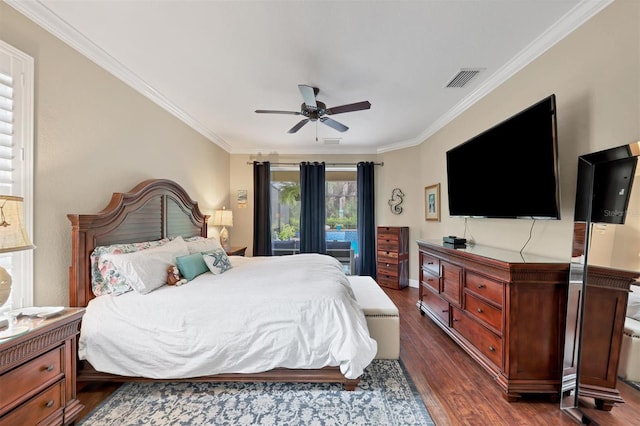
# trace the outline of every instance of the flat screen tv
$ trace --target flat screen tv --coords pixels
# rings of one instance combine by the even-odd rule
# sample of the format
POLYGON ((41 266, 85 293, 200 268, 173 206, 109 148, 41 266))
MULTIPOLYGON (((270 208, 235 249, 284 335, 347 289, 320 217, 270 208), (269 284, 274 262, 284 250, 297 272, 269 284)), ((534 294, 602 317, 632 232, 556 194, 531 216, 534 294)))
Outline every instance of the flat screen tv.
POLYGON ((495 218, 560 219, 555 95, 551 95, 460 145, 446 152, 449 212, 451 216, 495 218))

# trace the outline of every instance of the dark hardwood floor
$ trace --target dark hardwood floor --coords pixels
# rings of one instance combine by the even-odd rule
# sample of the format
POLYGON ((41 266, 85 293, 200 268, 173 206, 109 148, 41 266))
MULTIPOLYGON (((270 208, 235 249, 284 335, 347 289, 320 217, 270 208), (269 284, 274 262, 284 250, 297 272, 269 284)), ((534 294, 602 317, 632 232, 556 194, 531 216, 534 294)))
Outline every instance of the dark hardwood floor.
MULTIPOLYGON (((439 425, 572 425, 576 423, 560 411, 558 402, 551 402, 544 398, 534 398, 512 403, 507 402, 492 377, 476 363, 427 317, 421 315, 415 305, 418 297, 418 289, 406 288, 402 290, 385 290, 400 310, 401 326, 401 358, 435 423, 439 425)), ((620 381, 618 387, 626 402, 616 407, 610 412, 602 412, 594 409, 588 400, 584 409, 601 425, 640 425, 640 393, 620 381)), ((81 416, 86 415, 116 389, 118 385, 90 384, 79 389, 79 399, 86 406, 81 416)))

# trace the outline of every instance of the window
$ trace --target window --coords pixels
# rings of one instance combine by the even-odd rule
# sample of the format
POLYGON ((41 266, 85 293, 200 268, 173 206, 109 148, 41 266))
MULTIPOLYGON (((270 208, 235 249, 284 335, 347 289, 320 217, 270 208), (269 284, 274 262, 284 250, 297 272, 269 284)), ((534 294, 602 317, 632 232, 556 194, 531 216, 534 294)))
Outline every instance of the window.
MULTIPOLYGON (((33 239, 33 107, 34 59, 0 40, 0 194, 23 196, 25 221, 28 235, 33 239)), ((33 305, 33 250, 0 255, 0 264, 11 274, 13 283, 10 298, 4 309, 33 305)))
MULTIPOLYGON (((355 170, 345 169, 327 169, 325 174, 326 180, 326 236, 328 254, 333 255, 343 262, 346 273, 354 273, 355 265, 355 257, 358 253, 357 222, 357 174, 355 170)), ((271 177, 271 192, 272 244, 273 255, 295 254, 299 252, 300 200, 300 183, 299 170, 294 168, 272 168, 271 177)))

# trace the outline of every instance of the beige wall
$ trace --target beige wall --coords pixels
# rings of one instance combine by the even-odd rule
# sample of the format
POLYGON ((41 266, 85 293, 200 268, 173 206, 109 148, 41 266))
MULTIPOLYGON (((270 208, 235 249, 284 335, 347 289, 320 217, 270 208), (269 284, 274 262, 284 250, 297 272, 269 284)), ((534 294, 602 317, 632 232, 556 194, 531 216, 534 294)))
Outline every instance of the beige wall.
MULTIPOLYGON (((625 144, 639 139, 640 85, 640 2, 620 1, 614 3, 552 48, 419 146, 417 152, 411 149, 381 154, 379 159, 385 162, 384 194, 395 184, 386 179, 397 179, 407 186, 407 204, 416 197, 412 212, 405 217, 411 225, 411 239, 440 239, 446 235, 464 236, 465 232, 464 219, 448 217, 445 155, 446 151, 552 93, 557 95, 558 128, 562 217, 562 221, 537 221, 533 229, 533 235, 524 252, 547 255, 570 260, 577 163, 577 157, 582 154, 625 144), (424 186, 441 182, 442 206, 442 222, 426 222, 422 216, 424 186), (415 167, 415 174, 407 170, 415 167), (415 185, 411 179, 420 180, 415 185)), ((528 238, 532 220, 502 220, 468 219, 469 231, 477 243, 492 246, 519 250, 528 238)), ((416 260, 417 247, 413 244, 410 270, 412 279, 417 279, 418 271, 416 260)))
POLYGON ((60 305, 68 303, 68 268, 70 264, 70 224, 66 217, 67 213, 94 213, 105 207, 113 192, 128 191, 140 181, 151 178, 167 178, 179 182, 206 213, 228 202, 229 178, 229 156, 226 152, 26 18, 0 1, 0 39, 35 58, 35 189, 33 242, 37 247, 34 253, 35 271, 35 303, 41 305, 60 305))

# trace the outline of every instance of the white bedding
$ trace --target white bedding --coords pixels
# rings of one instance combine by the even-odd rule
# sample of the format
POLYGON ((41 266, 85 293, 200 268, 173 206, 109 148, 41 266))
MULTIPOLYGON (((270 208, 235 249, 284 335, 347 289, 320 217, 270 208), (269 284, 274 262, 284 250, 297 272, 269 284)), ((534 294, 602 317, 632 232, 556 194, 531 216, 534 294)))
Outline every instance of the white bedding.
POLYGON ((256 373, 279 367, 314 369, 326 366, 338 366, 345 377, 352 379, 359 377, 376 354, 377 343, 370 338, 365 319, 338 261, 330 256, 313 254, 253 258, 231 257, 233 267, 222 275, 202 274, 187 284, 179 287, 165 286, 146 295, 131 292, 118 296, 104 295, 91 300, 83 318, 79 343, 79 358, 90 362, 96 370, 119 375, 153 378, 185 378, 224 373, 256 373))

